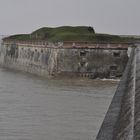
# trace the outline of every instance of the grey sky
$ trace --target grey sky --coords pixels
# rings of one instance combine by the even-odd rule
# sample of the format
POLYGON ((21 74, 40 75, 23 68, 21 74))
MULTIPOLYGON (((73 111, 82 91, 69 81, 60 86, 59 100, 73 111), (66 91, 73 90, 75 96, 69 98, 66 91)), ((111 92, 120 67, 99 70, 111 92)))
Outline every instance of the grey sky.
POLYGON ((29 33, 41 27, 48 26, 55 27, 53 26, 74 25, 82 25, 93 26, 97 32, 109 33, 116 34, 133 34, 140 35, 140 0, 0 0, 0 34, 8 34, 25 33, 29 33))

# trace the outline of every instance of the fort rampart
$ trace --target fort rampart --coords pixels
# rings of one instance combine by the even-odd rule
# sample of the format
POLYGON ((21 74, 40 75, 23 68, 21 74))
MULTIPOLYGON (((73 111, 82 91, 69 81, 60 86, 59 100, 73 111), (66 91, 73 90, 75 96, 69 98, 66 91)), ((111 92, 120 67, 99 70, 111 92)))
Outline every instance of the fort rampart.
POLYGON ((98 77, 101 78, 105 78, 120 77, 123 72, 128 59, 128 53, 127 51, 131 44, 123 43, 109 43, 104 44, 85 42, 77 42, 75 43, 71 42, 67 42, 49 43, 45 41, 17 41, 7 40, 2 43, 1 52, 1 65, 9 68, 21 70, 31 73, 48 77, 51 76, 65 75, 76 76, 80 76, 94 78, 98 77))

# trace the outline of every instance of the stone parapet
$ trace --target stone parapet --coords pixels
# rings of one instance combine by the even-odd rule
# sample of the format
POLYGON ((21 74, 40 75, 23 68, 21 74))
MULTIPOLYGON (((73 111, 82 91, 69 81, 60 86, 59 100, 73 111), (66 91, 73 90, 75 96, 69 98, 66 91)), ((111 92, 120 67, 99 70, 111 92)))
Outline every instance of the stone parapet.
POLYGON ((133 95, 134 77, 133 73, 134 69, 134 53, 135 51, 133 50, 130 57, 124 73, 122 78, 119 84, 115 94, 113 98, 111 103, 104 120, 97 136, 96 140, 129 140, 130 137, 132 137, 132 129, 133 107, 133 95))

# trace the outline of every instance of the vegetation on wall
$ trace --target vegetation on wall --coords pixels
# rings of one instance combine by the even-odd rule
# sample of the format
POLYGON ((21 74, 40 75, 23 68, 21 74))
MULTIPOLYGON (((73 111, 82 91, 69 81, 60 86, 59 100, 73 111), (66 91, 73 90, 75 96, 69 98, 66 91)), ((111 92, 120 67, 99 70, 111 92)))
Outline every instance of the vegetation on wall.
POLYGON ((30 34, 25 34, 13 35, 3 39, 5 40, 9 39, 14 40, 20 40, 24 41, 35 40, 46 40, 50 42, 57 42, 72 41, 77 42, 75 41, 90 42, 106 43, 110 42, 114 43, 123 42, 130 42, 134 40, 134 38, 132 37, 122 37, 117 35, 101 34, 95 33, 95 31, 93 27, 89 26, 74 26, 76 27, 68 26, 61 26, 63 27, 58 27, 54 28, 46 27, 41 28, 35 31, 30 34))

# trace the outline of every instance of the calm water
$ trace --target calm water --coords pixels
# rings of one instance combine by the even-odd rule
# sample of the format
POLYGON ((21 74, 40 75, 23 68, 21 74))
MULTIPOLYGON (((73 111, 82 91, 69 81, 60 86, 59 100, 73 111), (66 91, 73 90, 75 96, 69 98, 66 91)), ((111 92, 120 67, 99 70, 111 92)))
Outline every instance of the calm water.
POLYGON ((113 95, 115 91, 117 82, 101 81, 98 80, 94 81, 93 80, 71 79, 68 80, 64 78, 62 79, 58 79, 48 80, 27 74, 3 69, 0 69, 0 140, 94 140, 105 114, 113 95))

